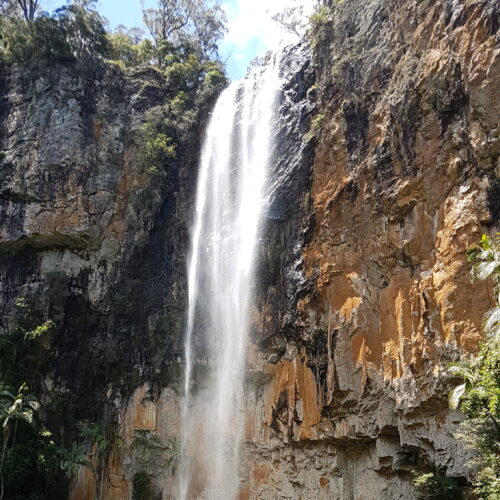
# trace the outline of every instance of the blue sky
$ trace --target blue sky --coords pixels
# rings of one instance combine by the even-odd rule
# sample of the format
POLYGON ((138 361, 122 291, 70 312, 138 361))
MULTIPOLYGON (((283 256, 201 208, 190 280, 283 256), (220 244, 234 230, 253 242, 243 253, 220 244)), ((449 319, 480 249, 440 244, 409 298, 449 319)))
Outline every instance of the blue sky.
MULTIPOLYGON (((276 45, 283 34, 272 20, 272 15, 281 10, 284 6, 300 2, 309 7, 313 5, 313 0, 222 0, 222 4, 227 14, 228 20, 228 32, 220 47, 221 57, 226 63, 228 73, 231 79, 239 79, 245 75, 248 64, 254 57, 264 55, 268 49, 276 45)), ((139 0, 100 0, 98 10, 108 19, 111 29, 121 24, 129 27, 142 26, 142 10, 139 0)), ((51 10, 64 3, 60 0, 45 0, 42 4, 45 9, 51 10)), ((145 0, 146 7, 152 7, 156 4, 155 0, 145 0)))

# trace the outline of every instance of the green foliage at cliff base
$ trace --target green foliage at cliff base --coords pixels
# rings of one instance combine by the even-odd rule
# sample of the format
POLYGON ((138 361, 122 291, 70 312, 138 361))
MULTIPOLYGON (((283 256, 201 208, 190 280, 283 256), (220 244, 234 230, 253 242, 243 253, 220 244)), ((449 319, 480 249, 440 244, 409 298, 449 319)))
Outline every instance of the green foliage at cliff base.
POLYGON ((491 280, 494 285, 495 306, 484 315, 483 327, 485 338, 477 358, 471 361, 465 360, 449 364, 450 375, 462 381, 449 394, 450 407, 454 409, 458 408, 464 413, 465 418, 456 437, 462 440, 469 449, 473 450, 475 457, 469 464, 474 475, 474 491, 478 499, 493 500, 500 500, 500 233, 494 239, 484 234, 478 245, 467 252, 468 259, 472 266, 471 275, 474 280, 491 280))
POLYGON ((462 498, 461 490, 457 482, 454 478, 447 477, 445 473, 438 470, 431 472, 413 472, 413 481, 420 499, 449 500, 458 500, 462 498))

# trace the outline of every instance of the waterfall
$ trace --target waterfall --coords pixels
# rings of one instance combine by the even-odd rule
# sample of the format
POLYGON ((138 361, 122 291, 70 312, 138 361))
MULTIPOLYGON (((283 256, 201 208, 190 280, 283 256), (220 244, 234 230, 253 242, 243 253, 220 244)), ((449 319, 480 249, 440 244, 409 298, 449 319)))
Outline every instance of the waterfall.
POLYGON ((188 274, 188 313, 185 337, 185 377, 183 402, 181 412, 181 446, 180 499, 232 500, 239 495, 239 453, 245 425, 244 418, 243 387, 246 357, 246 344, 250 321, 249 314, 254 277, 256 248, 261 223, 268 166, 272 150, 273 122, 280 84, 278 56, 273 56, 263 68, 257 68, 241 82, 234 83, 222 93, 214 109, 206 134, 198 181, 188 274))

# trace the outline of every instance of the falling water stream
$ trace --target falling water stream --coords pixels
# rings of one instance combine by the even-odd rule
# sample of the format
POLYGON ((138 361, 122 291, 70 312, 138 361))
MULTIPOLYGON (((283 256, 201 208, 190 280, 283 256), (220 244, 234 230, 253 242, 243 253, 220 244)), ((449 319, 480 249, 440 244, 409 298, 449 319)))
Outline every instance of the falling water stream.
POLYGON ((182 430, 180 484, 180 499, 232 500, 237 497, 240 485, 239 474, 239 455, 244 426, 244 411, 243 390, 249 315, 254 278, 256 247, 261 226, 268 167, 272 150, 273 122, 280 84, 278 56, 273 56, 263 68, 257 68, 241 82, 234 83, 222 93, 215 107, 206 134, 197 187, 195 218, 192 229, 191 252, 188 271, 188 314, 185 338, 185 382, 181 418, 182 430))

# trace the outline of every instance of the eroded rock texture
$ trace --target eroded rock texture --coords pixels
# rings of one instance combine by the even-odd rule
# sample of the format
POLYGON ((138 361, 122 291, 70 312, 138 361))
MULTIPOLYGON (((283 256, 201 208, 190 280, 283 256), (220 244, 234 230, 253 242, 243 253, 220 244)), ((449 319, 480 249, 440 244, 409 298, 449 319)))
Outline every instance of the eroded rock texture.
MULTIPOLYGON (((2 333, 10 333, 17 323, 27 320, 34 326, 50 320, 56 324, 44 344, 40 363, 34 363, 28 380, 37 379, 40 387, 34 387, 44 403, 44 419, 61 446, 69 447, 77 437, 78 422, 102 422, 112 433, 133 391, 147 381, 151 386, 174 379, 182 346, 186 258, 192 194, 194 189, 202 131, 211 101, 200 107, 199 125, 181 138, 174 126, 170 132, 176 143, 176 157, 163 166, 141 165, 141 146, 146 139, 140 127, 150 119, 148 112, 173 97, 162 76, 151 69, 128 76, 105 63, 81 61, 81 65, 56 66, 35 70, 13 67, 4 78, 0 103, 1 126, 0 147, 0 312, 2 333)), ((77 498, 93 498, 92 472, 84 467, 82 474, 87 480, 77 498)))
POLYGON ((493 303, 490 284, 471 284, 465 253, 486 232, 498 229, 500 62, 497 5, 492 1, 430 2, 373 0, 365 2, 348 1, 337 7, 332 22, 323 27, 316 50, 317 83, 308 92, 318 94, 319 104, 311 121, 322 124, 311 172, 312 187, 301 195, 303 223, 299 229, 304 241, 297 252, 298 233, 289 233, 286 218, 270 248, 284 248, 285 271, 265 293, 258 313, 255 355, 250 367, 247 492, 249 498, 312 498, 361 499, 416 497, 402 456, 444 468, 449 476, 466 478, 466 452, 453 437, 460 415, 448 410, 447 393, 453 385, 445 369, 449 361, 474 356, 481 336, 481 316, 493 303), (276 288, 287 293, 287 301, 278 304, 274 297, 276 288))

